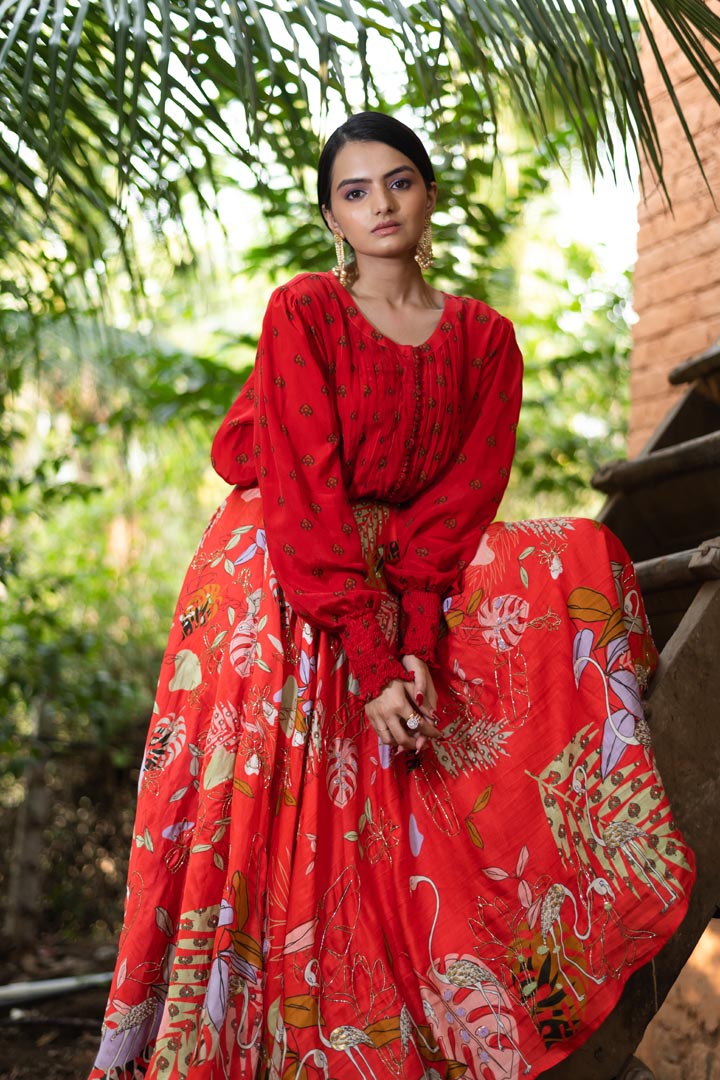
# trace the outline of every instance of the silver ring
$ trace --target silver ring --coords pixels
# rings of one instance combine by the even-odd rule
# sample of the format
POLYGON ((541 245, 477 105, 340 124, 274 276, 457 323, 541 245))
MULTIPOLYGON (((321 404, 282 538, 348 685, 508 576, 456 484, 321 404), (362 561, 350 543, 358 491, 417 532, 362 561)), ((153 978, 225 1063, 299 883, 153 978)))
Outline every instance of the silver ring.
POLYGON ((405 726, 409 731, 414 732, 418 730, 422 721, 422 717, 418 712, 413 712, 405 721, 405 726))

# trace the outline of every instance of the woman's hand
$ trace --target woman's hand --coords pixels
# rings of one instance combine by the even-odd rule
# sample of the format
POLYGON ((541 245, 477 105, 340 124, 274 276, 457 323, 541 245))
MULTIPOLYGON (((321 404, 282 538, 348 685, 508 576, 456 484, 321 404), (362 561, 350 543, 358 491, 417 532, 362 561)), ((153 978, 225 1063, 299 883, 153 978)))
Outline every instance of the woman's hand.
POLYGON ((417 657, 405 656, 402 660, 403 666, 416 675, 412 683, 394 680, 375 698, 366 704, 365 711, 369 721, 381 741, 386 745, 394 745, 412 751, 421 749, 428 738, 439 738, 440 734, 432 718, 437 702, 437 697, 427 665, 417 657), (423 719, 415 732, 409 731, 405 723, 412 713, 419 714, 423 719))

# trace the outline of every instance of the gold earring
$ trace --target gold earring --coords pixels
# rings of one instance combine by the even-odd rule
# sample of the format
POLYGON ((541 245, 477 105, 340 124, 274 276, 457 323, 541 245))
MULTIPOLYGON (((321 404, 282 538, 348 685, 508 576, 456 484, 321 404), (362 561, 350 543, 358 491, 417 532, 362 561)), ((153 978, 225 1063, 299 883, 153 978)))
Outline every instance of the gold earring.
POLYGON ((432 227, 431 218, 426 218, 425 225, 420 239, 418 242, 414 258, 420 268, 424 270, 429 268, 433 265, 434 257, 432 242, 432 227))
POLYGON ((334 235, 336 258, 337 265, 331 271, 345 288, 347 284, 347 270, 345 262, 344 243, 344 238, 338 230, 334 235))

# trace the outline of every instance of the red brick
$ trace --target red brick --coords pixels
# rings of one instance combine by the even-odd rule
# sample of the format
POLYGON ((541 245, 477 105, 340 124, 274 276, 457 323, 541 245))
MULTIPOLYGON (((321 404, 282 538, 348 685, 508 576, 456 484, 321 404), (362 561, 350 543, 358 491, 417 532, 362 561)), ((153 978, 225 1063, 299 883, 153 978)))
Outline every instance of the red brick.
POLYGON ((678 325, 676 329, 668 330, 658 322, 656 332, 639 337, 640 321, 634 328, 633 341, 653 341, 658 352, 662 351, 663 357, 667 357, 666 363, 670 366, 674 366, 712 345, 720 335, 720 313, 713 319, 684 326, 678 325))
POLYGON ((642 249, 642 257, 638 262, 634 276, 634 286, 636 293, 641 284, 659 272, 671 268, 684 267, 688 274, 692 274, 696 260, 720 249, 720 213, 706 222, 702 227, 679 234, 672 234, 666 239, 659 239, 653 244, 642 249))
MULTIPOLYGON (((679 204, 700 198, 707 203, 709 213, 718 213, 712 202, 712 192, 717 191, 720 184, 720 160, 710 155, 709 151, 714 151, 720 138, 720 124, 719 122, 712 137, 708 139, 708 145, 703 147, 704 136, 699 147, 704 153, 704 178, 688 147, 678 145, 674 171, 669 163, 666 173, 666 183, 674 208, 679 204)), ((641 220, 653 219, 657 214, 669 215, 666 196, 658 186, 646 192, 639 205, 639 215, 641 220)))
POLYGON ((720 281, 720 251, 713 251, 679 266, 659 271, 651 275, 642 276, 635 289, 634 307, 639 319, 661 308, 675 307, 675 317, 689 320, 711 318, 720 310, 720 293, 717 288, 720 281))
MULTIPOLYGON (((638 209, 639 230, 634 305, 639 319, 633 329, 629 453, 637 453, 682 391, 667 384, 667 375, 674 366, 714 343, 720 336, 720 211, 716 208, 683 131, 650 50, 644 42, 641 58, 662 148, 665 180, 672 200, 672 213, 668 210, 662 189, 654 182, 647 162, 641 165, 646 194, 638 209)), ((651 6, 644 5, 696 144, 711 191, 720 192, 720 108, 715 104, 651 6)), ((711 0, 710 7, 720 14, 720 0, 711 0)))
POLYGON ((675 203, 675 218, 669 214, 662 215, 658 214, 650 220, 642 220, 638 232, 638 255, 645 256, 654 248, 672 239, 688 237, 695 232, 704 230, 709 222, 720 220, 720 215, 708 199, 696 199, 691 202, 675 203))

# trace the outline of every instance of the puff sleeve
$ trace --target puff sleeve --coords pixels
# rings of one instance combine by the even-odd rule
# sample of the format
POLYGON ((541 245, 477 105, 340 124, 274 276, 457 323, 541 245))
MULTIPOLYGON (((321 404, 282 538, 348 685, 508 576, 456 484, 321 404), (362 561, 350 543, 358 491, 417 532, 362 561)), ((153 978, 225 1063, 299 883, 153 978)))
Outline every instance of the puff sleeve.
MULTIPOLYGON (((311 292, 287 285, 273 293, 265 315, 254 374, 254 455, 267 529, 268 548, 277 575, 292 608, 313 625, 339 634, 365 700, 375 697, 393 678, 409 679, 392 645, 385 637, 377 617, 384 590, 370 586, 359 535, 344 481, 340 448, 340 426, 331 384, 332 377, 323 339, 324 316, 321 301, 311 292)), ((237 419, 245 415, 240 407, 237 419)))
POLYGON ((432 483, 398 510, 397 539, 400 553, 396 562, 385 567, 386 578, 391 589, 401 594, 401 652, 415 654, 432 664, 441 620, 443 596, 457 590, 462 572, 476 551, 482 533, 495 516, 507 484, 515 446, 517 424, 521 400, 522 360, 511 322, 494 312, 489 316, 480 312, 470 324, 465 359, 464 400, 467 404, 459 439, 459 450, 432 483))

